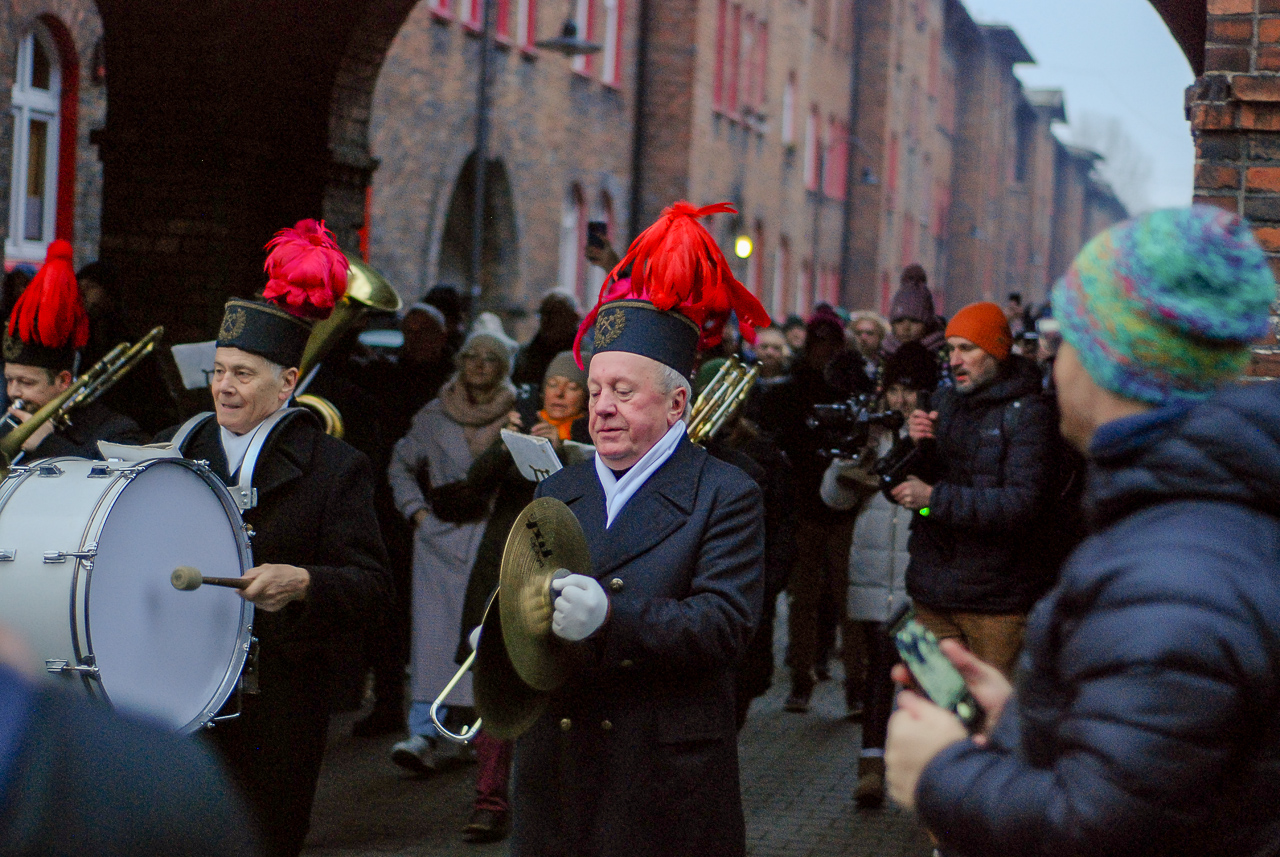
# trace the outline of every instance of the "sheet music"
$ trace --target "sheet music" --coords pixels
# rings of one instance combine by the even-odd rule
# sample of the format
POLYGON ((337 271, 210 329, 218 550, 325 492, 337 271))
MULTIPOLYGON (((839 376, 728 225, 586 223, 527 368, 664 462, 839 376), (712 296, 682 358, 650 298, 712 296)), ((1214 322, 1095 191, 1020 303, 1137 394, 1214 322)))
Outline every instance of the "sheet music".
POLYGON ((216 341, 176 344, 170 348, 179 371, 184 387, 189 390, 209 388, 216 355, 216 341))
POLYGON ((511 453, 521 475, 530 481, 539 482, 561 469, 562 465, 551 442, 544 438, 502 429, 501 436, 511 453))
POLYGON ((182 458, 182 453, 171 443, 161 443, 145 445, 129 445, 100 440, 97 445, 104 459, 131 462, 138 462, 161 458, 182 458))

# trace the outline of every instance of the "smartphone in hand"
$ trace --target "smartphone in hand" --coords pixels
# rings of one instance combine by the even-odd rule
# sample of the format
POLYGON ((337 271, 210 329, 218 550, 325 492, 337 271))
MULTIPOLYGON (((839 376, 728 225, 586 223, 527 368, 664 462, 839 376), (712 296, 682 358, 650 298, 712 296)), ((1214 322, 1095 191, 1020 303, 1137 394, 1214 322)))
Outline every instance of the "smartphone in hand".
POLYGON ((608 247, 608 224, 604 221, 589 221, 587 224, 587 233, 586 237, 587 245, 593 247, 601 249, 608 247))
POLYGON ((986 714, 969 691, 960 673, 941 651, 937 637, 916 619, 914 609, 909 605, 905 605, 890 623, 890 634, 901 657, 921 691, 936 704, 953 712, 971 732, 980 731, 986 714))

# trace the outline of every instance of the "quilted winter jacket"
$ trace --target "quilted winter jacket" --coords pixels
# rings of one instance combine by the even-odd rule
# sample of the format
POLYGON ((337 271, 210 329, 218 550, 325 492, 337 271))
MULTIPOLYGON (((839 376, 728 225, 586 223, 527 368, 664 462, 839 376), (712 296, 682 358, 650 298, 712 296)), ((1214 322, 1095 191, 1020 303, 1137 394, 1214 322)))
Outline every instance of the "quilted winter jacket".
POLYGON ((1008 854, 1189 857, 1280 854, 1280 494, 1280 386, 1271 384, 1231 389, 1188 411, 1169 409, 1124 423, 1129 433, 1094 451, 1086 499, 1094 531, 1068 561, 1059 584, 1031 613, 1015 700, 1005 709, 986 749, 964 740, 944 750, 926 767, 917 790, 920 815, 950 855, 1008 854))
POLYGON ((1032 361, 1014 355, 1002 375, 986 387, 966 396, 949 389, 934 396, 934 407, 939 413, 935 443, 917 474, 934 488, 928 517, 916 516, 909 545, 911 560, 907 573, 907 588, 912 599, 934 609, 992 613, 1025 612, 1051 585, 1056 568, 1036 551, 1029 535, 1034 527, 1047 525, 1057 427, 1051 406, 1042 393, 1040 375, 1032 361))

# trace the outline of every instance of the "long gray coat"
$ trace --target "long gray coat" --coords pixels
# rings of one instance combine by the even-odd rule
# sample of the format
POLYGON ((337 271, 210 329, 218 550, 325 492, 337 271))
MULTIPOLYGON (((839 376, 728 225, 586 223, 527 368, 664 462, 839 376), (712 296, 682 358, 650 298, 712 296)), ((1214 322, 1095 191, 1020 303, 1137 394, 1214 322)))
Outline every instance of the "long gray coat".
MULTIPOLYGON (((413 535, 411 693, 413 701, 432 702, 456 672, 454 657, 468 579, 485 529, 486 519, 459 524, 443 521, 434 514, 420 487, 419 475, 426 472, 432 485, 437 486, 463 480, 474 459, 464 437, 464 427, 446 414, 439 399, 432 400, 415 415, 409 432, 395 444, 389 465, 388 476, 396 506, 407 520, 424 508, 429 513, 413 535)), ((449 697, 451 705, 468 706, 473 704, 471 677, 469 672, 449 697)))
POLYGON ((591 552, 593 573, 610 595, 610 616, 597 634, 571 646, 582 667, 552 698, 545 714, 517 741, 513 777, 514 834, 510 854, 573 857, 732 857, 746 852, 739 785, 733 671, 761 615, 764 537, 762 499, 757 485, 738 469, 717 460, 685 438, 665 464, 637 492, 606 531, 604 496, 592 462, 564 469, 539 485, 538 493, 565 501, 583 526, 591 552))

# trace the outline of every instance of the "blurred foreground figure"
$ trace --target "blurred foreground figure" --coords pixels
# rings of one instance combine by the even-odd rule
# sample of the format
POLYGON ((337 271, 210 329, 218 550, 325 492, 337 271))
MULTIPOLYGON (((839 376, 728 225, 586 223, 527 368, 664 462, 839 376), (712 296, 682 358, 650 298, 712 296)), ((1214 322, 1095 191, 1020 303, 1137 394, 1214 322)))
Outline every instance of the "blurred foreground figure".
POLYGON ((916 809, 947 855, 1033 854, 1090 855, 1273 855, 1280 846, 1280 671, 1280 499, 1280 390, 1276 385, 1230 386, 1249 361, 1249 343, 1264 336, 1276 285, 1262 250, 1243 221, 1212 207, 1159 211, 1113 228, 1088 244, 1052 295, 1064 340, 1055 367, 1063 435, 1092 460, 1086 500, 1093 532, 1064 566, 1060 583, 1031 613, 1016 691, 954 641, 943 646, 988 714, 985 735, 970 739, 954 716, 909 691, 890 723, 886 757, 892 796, 916 809))
POLYGON ((21 674, 17 665, 31 663, 31 657, 19 654, 23 643, 0 627, 0 853, 7 855, 204 855, 251 855, 257 853, 242 805, 211 757, 198 742, 119 715, 105 707, 91 704, 21 674))

